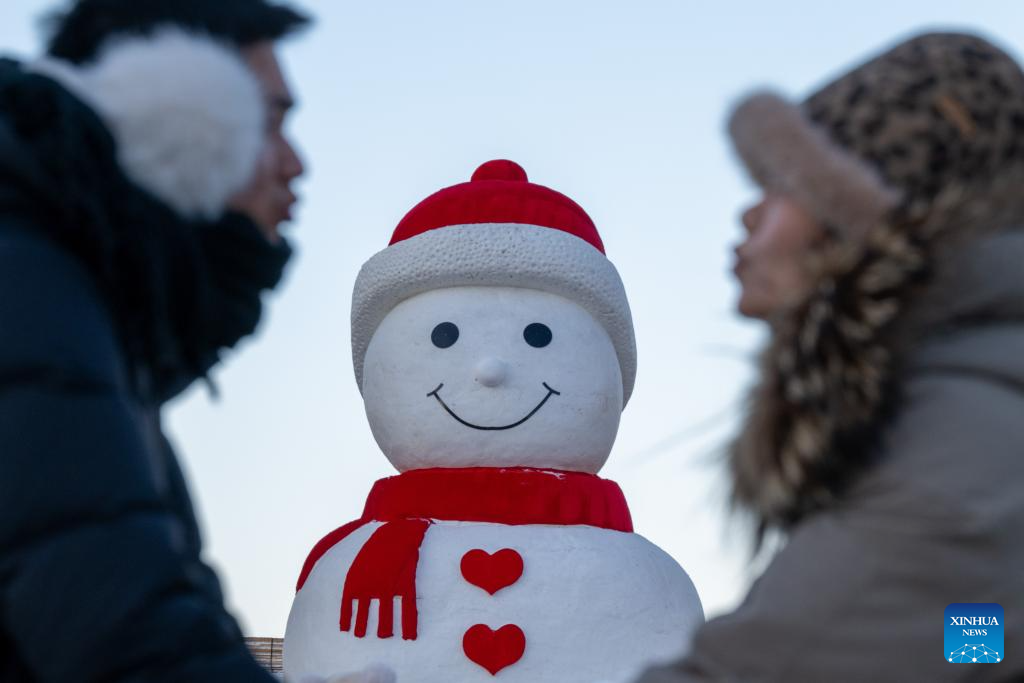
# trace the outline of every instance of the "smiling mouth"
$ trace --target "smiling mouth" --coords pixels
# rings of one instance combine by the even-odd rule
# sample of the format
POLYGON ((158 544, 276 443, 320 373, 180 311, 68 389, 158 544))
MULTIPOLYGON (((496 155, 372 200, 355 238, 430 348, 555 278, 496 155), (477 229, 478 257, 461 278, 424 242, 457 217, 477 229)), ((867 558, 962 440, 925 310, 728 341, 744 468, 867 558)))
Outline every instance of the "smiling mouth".
POLYGON ((482 426, 471 423, 463 419, 450 408, 439 395, 440 390, 444 387, 443 382, 434 390, 427 394, 427 398, 431 397, 435 398, 448 414, 461 424, 474 429, 486 431, 498 431, 511 429, 523 424, 536 414, 546 403, 550 399, 552 395, 561 396, 560 392, 552 388, 544 382, 543 385, 548 392, 546 396, 541 400, 539 404, 524 417, 516 422, 503 426, 482 426))

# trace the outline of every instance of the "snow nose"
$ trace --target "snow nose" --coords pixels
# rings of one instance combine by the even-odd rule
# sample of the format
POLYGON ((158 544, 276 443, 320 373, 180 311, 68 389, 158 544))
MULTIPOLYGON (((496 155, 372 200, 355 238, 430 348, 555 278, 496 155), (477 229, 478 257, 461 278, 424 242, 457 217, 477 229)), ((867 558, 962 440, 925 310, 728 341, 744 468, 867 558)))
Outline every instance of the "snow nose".
POLYGON ((505 363, 498 359, 489 357, 482 360, 478 363, 475 372, 475 377, 476 381, 489 388, 494 388, 500 385, 505 381, 507 374, 507 367, 505 363))

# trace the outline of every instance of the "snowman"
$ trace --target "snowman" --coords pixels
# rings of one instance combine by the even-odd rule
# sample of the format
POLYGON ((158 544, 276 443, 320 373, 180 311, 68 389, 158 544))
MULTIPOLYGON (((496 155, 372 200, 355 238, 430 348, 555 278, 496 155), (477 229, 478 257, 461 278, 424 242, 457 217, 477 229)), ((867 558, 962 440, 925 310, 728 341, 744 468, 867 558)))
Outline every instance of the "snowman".
POLYGON ((636 353, 630 309, 619 277, 589 216, 567 196, 530 182, 521 166, 499 159, 482 165, 469 182, 445 189, 420 202, 400 223, 389 246, 365 263, 354 288, 351 338, 355 371, 374 438, 400 474, 377 482, 370 491, 362 518, 334 530, 314 547, 302 569, 285 636, 284 667, 288 679, 332 675, 387 664, 401 683, 596 683, 627 683, 647 666, 681 655, 704 613, 688 574, 663 551, 633 531, 628 506, 619 486, 596 475, 609 456, 635 379, 636 353))

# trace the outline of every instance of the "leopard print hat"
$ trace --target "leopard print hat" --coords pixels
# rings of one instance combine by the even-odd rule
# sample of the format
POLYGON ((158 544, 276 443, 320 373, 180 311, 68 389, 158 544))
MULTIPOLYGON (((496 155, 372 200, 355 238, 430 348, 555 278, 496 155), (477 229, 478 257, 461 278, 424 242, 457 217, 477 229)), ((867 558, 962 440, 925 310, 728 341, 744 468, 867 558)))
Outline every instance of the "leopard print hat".
POLYGON ((950 33, 930 33, 911 38, 835 80, 796 106, 769 92, 757 92, 742 101, 731 116, 730 130, 737 152, 762 188, 791 195, 823 222, 848 234, 863 234, 898 205, 926 208, 947 186, 966 183, 980 187, 1010 166, 1024 164, 1024 72, 1006 53, 978 36, 950 33))

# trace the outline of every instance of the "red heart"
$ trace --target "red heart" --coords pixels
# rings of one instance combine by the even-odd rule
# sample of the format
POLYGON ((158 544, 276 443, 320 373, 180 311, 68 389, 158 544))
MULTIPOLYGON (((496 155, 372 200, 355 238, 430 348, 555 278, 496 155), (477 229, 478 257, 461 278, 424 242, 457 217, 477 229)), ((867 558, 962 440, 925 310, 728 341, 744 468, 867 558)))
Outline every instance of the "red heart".
POLYGON ((461 562, 461 570, 464 577, 468 582, 483 589, 492 595, 504 588, 512 585, 517 582, 523 573, 524 565, 522 558, 519 553, 514 550, 506 548, 492 554, 480 549, 471 550, 464 555, 461 562))
POLYGON ((524 633, 518 626, 510 624, 503 626, 496 631, 483 624, 479 624, 470 628, 464 636, 463 643, 464 652, 469 659, 495 675, 503 669, 519 661, 525 652, 526 642, 524 633))

